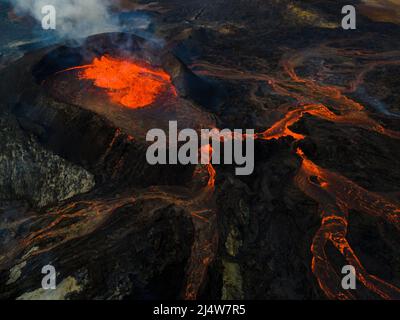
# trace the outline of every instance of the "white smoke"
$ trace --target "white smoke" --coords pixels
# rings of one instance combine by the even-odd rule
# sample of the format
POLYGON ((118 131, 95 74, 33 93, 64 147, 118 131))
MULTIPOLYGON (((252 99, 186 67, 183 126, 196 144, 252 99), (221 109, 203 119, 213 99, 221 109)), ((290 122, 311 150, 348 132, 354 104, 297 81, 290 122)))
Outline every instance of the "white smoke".
POLYGON ((119 31, 119 21, 110 12, 110 8, 114 1, 112 0, 11 0, 17 14, 29 14, 41 23, 43 18, 42 9, 44 6, 51 5, 55 7, 56 11, 56 31, 61 37, 71 39, 83 38, 94 34, 119 31))

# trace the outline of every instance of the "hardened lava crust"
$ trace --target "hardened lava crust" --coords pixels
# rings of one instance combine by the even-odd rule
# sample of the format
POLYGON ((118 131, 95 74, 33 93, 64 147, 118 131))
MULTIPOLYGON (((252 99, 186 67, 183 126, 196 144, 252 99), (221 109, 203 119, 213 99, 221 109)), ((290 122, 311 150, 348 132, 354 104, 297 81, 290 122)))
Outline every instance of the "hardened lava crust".
POLYGON ((385 11, 373 1, 357 1, 357 30, 343 30, 341 9, 348 1, 328 0, 297 1, 225 0, 220 1, 168 0, 159 3, 148 1, 123 1, 124 10, 137 10, 151 15, 151 24, 145 38, 126 33, 103 33, 88 37, 78 44, 64 43, 29 52, 0 70, 0 104, 1 110, 0 153, 0 298, 17 299, 400 299, 400 251, 400 123, 399 104, 400 28, 395 4, 385 11), (167 129, 169 120, 177 120, 179 128, 226 128, 255 129, 254 172, 248 176, 237 176, 232 165, 149 165, 146 160, 146 132, 153 128, 167 129), (57 270, 57 291, 40 290, 42 266, 52 264, 57 270), (354 266, 357 277, 357 289, 347 290, 342 287, 342 270, 345 265, 354 266))

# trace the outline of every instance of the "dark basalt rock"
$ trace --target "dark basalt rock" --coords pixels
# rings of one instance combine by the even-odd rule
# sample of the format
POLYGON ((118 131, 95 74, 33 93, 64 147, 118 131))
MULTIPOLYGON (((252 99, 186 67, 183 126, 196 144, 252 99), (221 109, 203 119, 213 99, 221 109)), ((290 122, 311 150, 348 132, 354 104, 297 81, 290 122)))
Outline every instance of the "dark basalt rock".
POLYGON ((155 52, 154 45, 134 35, 118 34, 106 34, 91 37, 79 48, 62 47, 45 49, 27 56, 1 72, 9 84, 13 84, 15 94, 10 99, 8 95, 7 84, 3 86, 3 107, 15 115, 24 130, 36 135, 40 142, 50 150, 76 164, 82 166, 94 174, 98 183, 114 181, 127 185, 179 184, 190 178, 193 168, 189 166, 168 166, 156 167, 148 165, 145 159, 145 151, 148 145, 145 140, 146 132, 153 128, 162 128, 167 131, 169 120, 177 120, 181 128, 191 128, 214 127, 214 119, 197 106, 182 98, 159 101, 155 105, 136 110, 126 110, 111 103, 99 104, 108 98, 95 96, 91 101, 85 101, 83 105, 79 105, 81 97, 89 94, 81 91, 82 85, 76 78, 68 76, 55 81, 67 81, 62 85, 53 87, 54 74, 69 67, 89 63, 94 57, 104 54, 116 55, 120 57, 129 55, 141 59, 151 60, 154 65, 167 65, 166 70, 170 70, 173 81, 177 84, 177 91, 185 97, 192 96, 196 102, 196 88, 199 87, 198 97, 208 97, 203 90, 212 90, 210 86, 190 72, 181 62, 168 52, 155 52))
MULTIPOLYGON (((194 241, 194 226, 186 208, 173 206, 179 197, 184 204, 193 196, 185 189, 133 189, 153 185, 183 185, 189 183, 194 171, 194 166, 149 166, 145 158, 147 146, 144 133, 150 128, 167 126, 169 120, 179 120, 184 127, 214 127, 214 119, 192 102, 179 97, 174 101, 158 101, 152 110, 126 112, 129 122, 117 122, 104 111, 97 113, 92 109, 76 104, 75 95, 56 96, 44 83, 62 68, 82 62, 99 54, 110 53, 116 44, 107 41, 127 41, 126 35, 103 35, 88 39, 86 46, 79 50, 59 47, 40 50, 24 57, 2 71, 8 83, 0 88, 4 98, 1 107, 8 118, 1 118, 3 126, 11 129, 3 131, 6 161, 0 167, 4 172, 22 163, 17 158, 25 158, 22 174, 8 181, 8 175, 4 175, 2 201, 28 200, 34 207, 16 208, 13 202, 2 205, 0 234, 2 241, 0 259, 1 297, 28 299, 77 299, 126 299, 169 299, 181 297, 185 274, 194 241), (58 289, 50 294, 36 287, 44 263, 57 264, 58 289), (12 82, 15 89, 12 96, 7 95, 12 82), (60 206, 43 209, 34 208, 52 204, 60 206), (73 200, 61 201, 75 195, 73 200)), ((182 89, 194 93, 189 80, 196 85, 202 81, 181 65, 179 61, 166 53, 159 53, 174 72, 173 80, 182 83, 182 89)), ((143 53, 147 44, 141 39, 131 36, 132 41, 129 48, 118 46, 118 54, 123 55, 138 50, 138 56, 143 53)), ((199 181, 193 184, 197 191, 199 181)))
MULTIPOLYGON (((364 105, 366 114, 385 128, 399 131, 397 82, 398 60, 392 53, 399 48, 398 36, 399 26, 374 22, 360 15, 357 29, 345 33, 340 27, 340 9, 348 1, 326 0, 298 1, 228 0, 224 1, 168 0, 161 4, 169 9, 155 16, 154 30, 166 43, 165 48, 127 33, 90 36, 80 47, 65 44, 32 52, 1 70, 0 105, 7 123, 1 122, 4 152, 6 165, 0 162, 0 171, 6 175, 16 170, 20 156, 12 153, 20 149, 24 155, 43 155, 37 159, 26 158, 24 175, 32 175, 23 186, 1 178, 0 196, 9 201, 0 207, 0 298, 119 299, 166 299, 183 298, 190 267, 206 265, 209 261, 199 254, 216 247, 206 274, 195 279, 200 283, 196 298, 209 299, 326 299, 311 268, 313 238, 321 224, 321 208, 318 202, 304 194, 294 181, 302 162, 296 151, 299 146, 308 158, 322 168, 341 175, 367 190, 399 202, 399 140, 354 124, 332 122, 306 114, 289 129, 306 137, 297 143, 290 137, 256 142, 254 174, 248 177, 234 176, 232 166, 215 166, 217 173, 213 204, 202 206, 196 197, 207 180, 207 169, 193 178, 197 170, 191 166, 148 166, 144 156, 147 145, 143 136, 149 128, 166 128, 169 120, 177 120, 182 127, 256 128, 256 132, 262 132, 284 117, 287 112, 309 104, 322 104, 338 115, 345 103, 312 88, 312 84, 326 88, 333 85, 346 89, 364 71, 368 71, 355 92, 343 91, 345 95, 364 105), (89 62, 95 57, 107 53, 145 58, 169 73, 178 92, 176 101, 165 95, 148 109, 120 111, 102 95, 89 94, 73 74, 54 74, 64 69, 89 62), (58 289, 50 294, 40 290, 41 268, 51 262, 58 271, 58 289), (34 188, 74 172, 61 188, 34 188), (307 84, 295 82, 284 69, 291 61, 299 77, 311 81, 307 84), (370 69, 366 66, 376 55, 394 62, 370 69), (97 184, 88 194, 81 184, 90 173, 97 184), (200 73, 196 63, 215 67, 214 74, 200 73), (39 203, 56 205, 38 210, 20 199, 39 203), (71 185, 74 190, 75 197, 61 201, 71 185), (200 211, 204 216, 194 217, 200 211)), ((350 210, 347 239, 368 272, 399 287, 399 231, 381 218, 350 210)), ((347 261, 331 243, 324 249, 337 275, 347 261)), ((354 294, 359 299, 380 298, 361 285, 354 294)), ((318 177, 311 176, 310 183, 318 184, 318 177)))

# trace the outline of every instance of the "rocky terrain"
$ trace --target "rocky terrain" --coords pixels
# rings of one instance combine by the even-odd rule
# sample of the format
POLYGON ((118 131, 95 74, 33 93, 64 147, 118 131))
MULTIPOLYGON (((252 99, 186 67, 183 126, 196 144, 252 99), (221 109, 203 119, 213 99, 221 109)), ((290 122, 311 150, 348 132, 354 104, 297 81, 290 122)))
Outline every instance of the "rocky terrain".
POLYGON ((400 27, 392 14, 387 20, 372 14, 368 2, 358 2, 357 30, 343 30, 341 9, 348 1, 240 0, 166 0, 158 2, 125 0, 117 10, 138 10, 151 18, 151 23, 142 35, 121 50, 120 44, 130 37, 118 34, 118 46, 105 35, 90 37, 78 47, 60 43, 25 52, 23 57, 2 59, 0 74, 0 138, 0 299, 396 299, 400 298, 399 248, 400 238, 400 165, 400 123, 399 102, 400 27), (224 165, 206 166, 151 166, 146 163, 144 134, 150 127, 165 127, 169 120, 178 120, 184 128, 255 128, 255 172, 249 176, 235 176, 233 166, 224 165), (122 110, 82 85, 73 74, 55 74, 63 69, 85 63, 74 59, 89 48, 92 55, 123 50, 146 57, 169 72, 178 97, 160 100, 148 109, 131 111, 122 110), (42 266, 52 264, 57 270, 57 290, 41 290, 42 266), (341 288, 341 270, 344 265, 354 265, 358 278, 356 291, 341 288), (148 43, 162 44, 155 51, 148 43), (89 43, 105 44, 94 49, 89 43))

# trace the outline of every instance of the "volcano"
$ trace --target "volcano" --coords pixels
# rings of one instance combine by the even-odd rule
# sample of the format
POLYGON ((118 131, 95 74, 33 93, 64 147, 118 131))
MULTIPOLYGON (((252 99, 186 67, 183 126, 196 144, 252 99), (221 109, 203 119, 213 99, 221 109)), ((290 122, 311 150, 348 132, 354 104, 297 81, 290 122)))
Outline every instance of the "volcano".
MULTIPOLYGON (((62 41, 54 45, 29 50, 17 57, 7 56, 0 70, 1 146, 4 151, 0 159, 0 299, 216 299, 363 300, 400 299, 399 247, 400 241, 400 192, 399 188, 400 128, 399 100, 400 28, 391 3, 388 10, 380 1, 359 1, 356 30, 342 30, 339 18, 344 1, 193 1, 168 0, 160 4, 144 2, 137 6, 126 0, 122 11, 138 7, 152 18, 141 36, 126 32, 99 33, 76 42, 62 41), (221 128, 253 129, 255 142, 254 173, 248 176, 237 176, 233 164, 150 165, 145 157, 148 146, 146 135, 152 128, 167 131, 170 121, 178 122, 177 132, 187 128, 195 130, 221 128), (48 263, 56 268, 58 289, 51 292, 41 290, 42 267, 48 263), (353 270, 357 287, 349 289, 343 286, 344 270, 353 270)), ((213 153, 211 145, 204 145, 199 152, 213 153)))
MULTIPOLYGON (((168 130, 169 121, 174 120, 178 122, 180 128, 191 128, 198 129, 215 127, 215 118, 198 102, 200 97, 216 91, 213 85, 201 78, 196 76, 178 59, 167 49, 162 50, 155 44, 149 43, 140 37, 124 34, 104 34, 90 37, 79 47, 60 46, 43 49, 18 61, 12 69, 5 70, 11 77, 22 78, 23 87, 19 91, 21 98, 18 104, 13 106, 12 111, 29 130, 40 127, 39 138, 45 146, 63 157, 96 172, 100 180, 125 178, 123 184, 133 184, 141 180, 146 185, 151 185, 152 175, 155 180, 174 179, 174 173, 168 178, 169 173, 183 169, 176 167, 150 167, 145 159, 146 133, 153 128, 168 130), (33 70, 30 74, 19 75, 26 68, 33 70), (112 147, 121 150, 116 153, 111 152, 112 147), (107 161, 99 166, 99 159, 107 161), (87 121, 92 122, 88 131, 87 121), (131 177, 131 183, 126 180, 127 176, 131 177), (128 163, 137 163, 133 167, 128 163), (104 172, 104 166, 109 167, 104 172), (165 172, 160 176, 160 170, 165 172)), ((186 168, 182 172, 189 172, 194 169, 186 168)))

